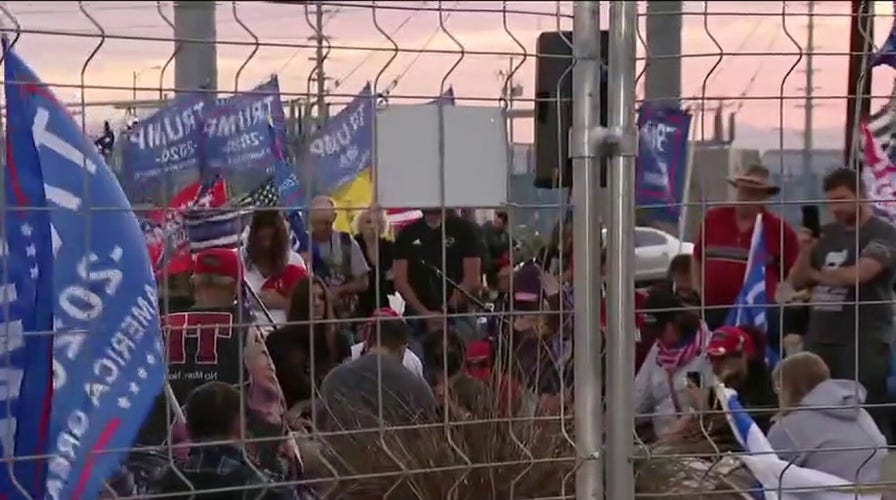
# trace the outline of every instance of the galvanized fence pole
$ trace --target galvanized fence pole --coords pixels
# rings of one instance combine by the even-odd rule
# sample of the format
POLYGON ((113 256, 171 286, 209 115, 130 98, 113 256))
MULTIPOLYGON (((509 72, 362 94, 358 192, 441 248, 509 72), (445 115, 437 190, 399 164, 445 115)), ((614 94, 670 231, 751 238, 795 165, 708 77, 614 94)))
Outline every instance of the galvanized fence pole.
POLYGON ((607 272, 607 379, 612 382, 607 385, 607 419, 606 474, 613 480, 608 482, 607 497, 616 500, 633 499, 635 492, 633 462, 634 446, 634 409, 633 386, 635 334, 634 315, 634 251, 635 153, 636 133, 634 121, 637 2, 611 2, 609 20, 608 127, 611 135, 619 140, 619 148, 614 152, 609 164, 608 181, 609 186, 607 224, 607 272))
POLYGON ((600 261, 601 216, 600 211, 600 167, 592 132, 599 124, 600 33, 599 28, 599 1, 579 1, 574 3, 573 37, 573 109, 570 149, 573 165, 573 234, 575 307, 575 425, 576 447, 579 459, 583 461, 576 472, 576 499, 603 499, 602 436, 600 308, 594 306, 600 303, 601 270, 600 261))

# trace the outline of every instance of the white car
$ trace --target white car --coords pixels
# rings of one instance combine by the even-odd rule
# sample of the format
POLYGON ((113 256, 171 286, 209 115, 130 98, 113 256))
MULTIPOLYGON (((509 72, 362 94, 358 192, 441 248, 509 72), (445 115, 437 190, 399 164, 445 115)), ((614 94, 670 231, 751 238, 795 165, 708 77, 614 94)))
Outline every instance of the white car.
MULTIPOLYGON (((636 264, 635 269, 635 279, 637 283, 642 283, 664 279, 671 261, 676 255, 683 254, 692 255, 694 247, 693 243, 683 241, 658 229, 647 227, 635 227, 634 232, 634 240, 636 264)), ((603 241, 606 242, 606 228, 603 232, 603 241)))

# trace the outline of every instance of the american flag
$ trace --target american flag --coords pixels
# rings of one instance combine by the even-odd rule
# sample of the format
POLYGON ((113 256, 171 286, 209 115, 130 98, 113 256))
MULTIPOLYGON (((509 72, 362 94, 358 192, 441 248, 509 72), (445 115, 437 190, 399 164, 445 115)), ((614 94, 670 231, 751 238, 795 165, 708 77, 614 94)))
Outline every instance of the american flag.
POLYGON ((279 197, 278 190, 273 177, 269 179, 258 188, 248 193, 234 202, 234 206, 247 208, 262 207, 273 207, 278 205, 279 197))
POLYGON ((185 212, 183 216, 183 222, 186 230, 191 252, 194 254, 210 248, 239 248, 241 241, 241 236, 246 224, 246 217, 253 208, 261 208, 277 206, 278 200, 278 193, 273 179, 269 179, 259 187, 225 206, 214 209, 196 209, 185 212))
MULTIPOLYGON (((875 140, 889 157, 893 157, 891 147, 896 141, 896 114, 896 109, 889 103, 868 117, 868 128, 875 140)), ((864 144, 864 140, 859 142, 864 144)))
POLYGON ((394 209, 386 209, 386 219, 388 224, 392 229, 397 230, 421 218, 422 216, 422 211, 418 210, 399 208, 394 209))

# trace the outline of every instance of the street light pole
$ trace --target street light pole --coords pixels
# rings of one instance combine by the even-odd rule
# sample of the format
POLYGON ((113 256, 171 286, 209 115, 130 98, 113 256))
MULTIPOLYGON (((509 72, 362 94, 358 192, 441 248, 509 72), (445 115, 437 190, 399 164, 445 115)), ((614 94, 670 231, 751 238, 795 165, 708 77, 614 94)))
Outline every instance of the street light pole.
POLYGON ((132 100, 137 102, 137 85, 139 76, 143 74, 144 72, 152 70, 159 70, 163 67, 159 65, 154 65, 142 69, 138 71, 132 71, 132 100))

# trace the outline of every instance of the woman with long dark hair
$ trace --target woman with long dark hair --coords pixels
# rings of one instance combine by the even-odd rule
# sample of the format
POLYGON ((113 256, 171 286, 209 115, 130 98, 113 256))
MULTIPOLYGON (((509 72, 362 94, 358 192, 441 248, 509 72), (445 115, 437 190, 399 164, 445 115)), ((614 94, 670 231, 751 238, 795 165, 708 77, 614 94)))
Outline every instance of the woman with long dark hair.
POLYGON ((318 382, 335 366, 351 358, 351 341, 337 331, 334 315, 325 284, 321 278, 315 276, 301 279, 295 286, 290 297, 287 315, 287 325, 270 335, 287 334, 296 337, 306 355, 305 366, 308 373, 313 373, 318 382))
POLYGON ((249 286, 259 297, 268 310, 275 325, 280 325, 285 322, 291 289, 299 279, 307 274, 302 256, 291 249, 289 234, 285 220, 280 212, 275 210, 262 210, 254 212, 242 254, 245 266, 245 278, 249 286))

